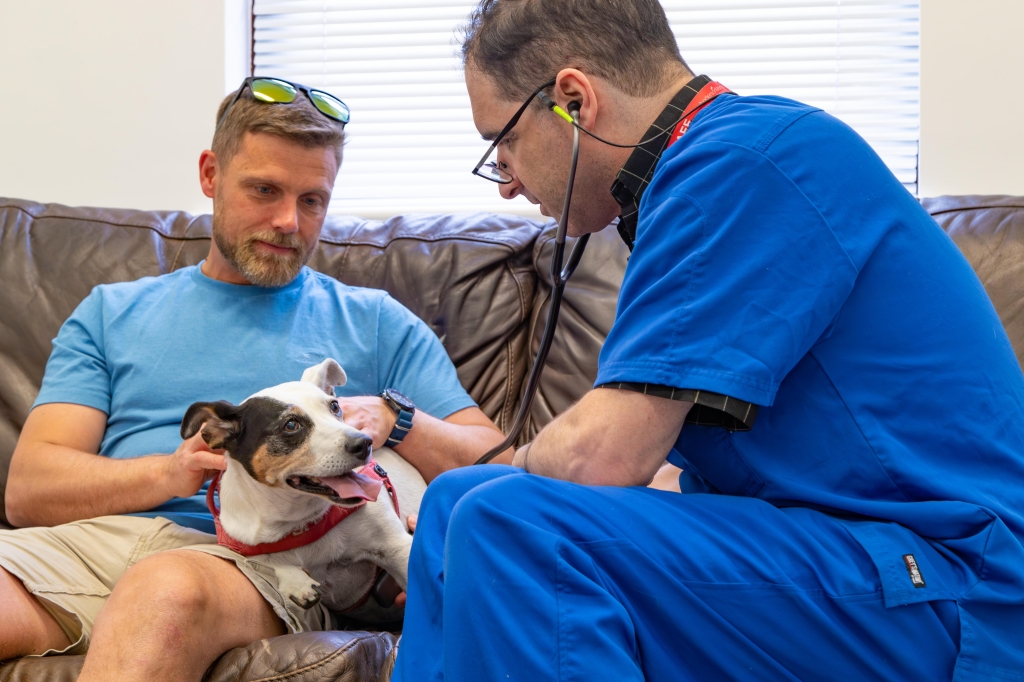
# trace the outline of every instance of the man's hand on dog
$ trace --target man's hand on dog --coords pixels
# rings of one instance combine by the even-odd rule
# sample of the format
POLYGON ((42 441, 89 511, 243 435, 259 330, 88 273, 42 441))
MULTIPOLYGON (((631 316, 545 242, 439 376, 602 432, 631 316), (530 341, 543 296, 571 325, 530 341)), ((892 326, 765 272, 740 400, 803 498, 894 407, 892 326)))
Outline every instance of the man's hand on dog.
POLYGON ((397 419, 395 414, 379 396, 337 397, 341 407, 343 419, 345 423, 362 432, 371 438, 375 449, 383 447, 395 426, 397 419))
POLYGON ((204 482, 212 478, 216 471, 225 471, 228 465, 222 450, 212 450, 202 437, 202 429, 193 436, 182 442, 174 453, 166 458, 165 483, 169 497, 189 497, 198 493, 204 482))

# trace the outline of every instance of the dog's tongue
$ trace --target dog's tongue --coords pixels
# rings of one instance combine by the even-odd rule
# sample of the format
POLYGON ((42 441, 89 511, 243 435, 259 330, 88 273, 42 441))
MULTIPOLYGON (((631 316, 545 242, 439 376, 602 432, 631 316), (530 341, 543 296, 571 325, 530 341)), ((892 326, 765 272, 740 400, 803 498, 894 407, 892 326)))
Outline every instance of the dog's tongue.
POLYGON ((359 498, 369 501, 376 501, 382 486, 381 482, 363 474, 352 472, 343 476, 320 479, 322 483, 332 489, 342 498, 359 498))

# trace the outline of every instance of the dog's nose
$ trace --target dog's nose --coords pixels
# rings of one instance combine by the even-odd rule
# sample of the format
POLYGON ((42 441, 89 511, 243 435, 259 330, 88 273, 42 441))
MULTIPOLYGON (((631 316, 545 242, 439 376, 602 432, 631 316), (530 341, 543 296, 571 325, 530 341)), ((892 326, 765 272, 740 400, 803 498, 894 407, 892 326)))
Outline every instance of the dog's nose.
POLYGON ((352 439, 346 444, 345 449, 347 453, 363 458, 368 457, 372 448, 372 441, 369 437, 362 435, 352 439))

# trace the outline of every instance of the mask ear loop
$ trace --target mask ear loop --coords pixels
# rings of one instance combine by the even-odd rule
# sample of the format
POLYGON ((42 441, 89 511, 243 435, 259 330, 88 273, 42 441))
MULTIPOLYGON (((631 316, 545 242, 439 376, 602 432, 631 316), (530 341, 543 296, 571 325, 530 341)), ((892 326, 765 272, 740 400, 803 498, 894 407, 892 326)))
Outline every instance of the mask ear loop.
POLYGON ((581 127, 578 126, 579 104, 575 102, 569 104, 571 115, 556 105, 542 93, 538 93, 541 100, 560 116, 573 123, 573 138, 572 157, 562 213, 558 223, 551 261, 552 290, 547 318, 539 349, 528 378, 520 408, 512 427, 504 441, 480 457, 474 464, 485 464, 514 444, 522 432, 539 385, 539 380, 552 343, 565 285, 577 267, 590 236, 586 234, 579 238, 570 253, 568 262, 563 269, 562 265, 570 206, 578 160, 581 127))

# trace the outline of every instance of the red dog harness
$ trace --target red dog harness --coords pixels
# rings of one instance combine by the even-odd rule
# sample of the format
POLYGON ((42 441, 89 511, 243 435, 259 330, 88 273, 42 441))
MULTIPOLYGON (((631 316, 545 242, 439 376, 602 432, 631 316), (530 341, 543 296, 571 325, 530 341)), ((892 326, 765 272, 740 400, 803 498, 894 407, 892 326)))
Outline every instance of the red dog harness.
MULTIPOLYGON (((280 552, 308 545, 320 539, 336 526, 365 504, 365 501, 351 507, 344 508, 332 505, 323 516, 301 528, 295 530, 277 541, 252 545, 246 544, 232 537, 223 529, 220 519, 220 510, 214 498, 219 488, 222 473, 218 472, 211 481, 207 491, 206 502, 214 520, 218 544, 247 557, 280 552)), ((372 460, 357 472, 381 482, 390 494, 396 514, 400 515, 397 493, 386 472, 377 462, 372 460)))

